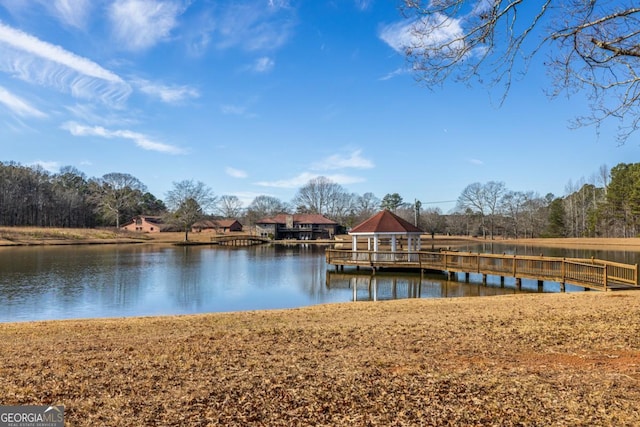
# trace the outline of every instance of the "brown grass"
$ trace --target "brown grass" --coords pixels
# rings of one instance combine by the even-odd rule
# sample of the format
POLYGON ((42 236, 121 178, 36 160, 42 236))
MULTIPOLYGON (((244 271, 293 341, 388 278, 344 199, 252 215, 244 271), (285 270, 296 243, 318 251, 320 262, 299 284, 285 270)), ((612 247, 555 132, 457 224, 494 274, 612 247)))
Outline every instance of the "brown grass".
POLYGON ((339 426, 441 425, 464 426, 629 426, 640 424, 640 292, 608 293, 586 292, 566 294, 535 294, 434 300, 428 299, 332 304, 300 309, 170 317, 0 324, 0 394, 3 404, 64 404, 68 426, 210 425, 239 426, 287 426, 310 425, 339 426))

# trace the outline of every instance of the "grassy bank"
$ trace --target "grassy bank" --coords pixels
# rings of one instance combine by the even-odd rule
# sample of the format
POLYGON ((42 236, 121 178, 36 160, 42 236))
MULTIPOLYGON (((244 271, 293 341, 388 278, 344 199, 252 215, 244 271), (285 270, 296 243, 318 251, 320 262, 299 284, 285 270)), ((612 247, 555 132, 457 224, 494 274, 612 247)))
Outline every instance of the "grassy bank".
POLYGON ((640 292, 610 293, 586 292, 569 294, 539 294, 433 300, 425 299, 335 304, 299 309, 172 317, 0 324, 0 394, 3 405, 64 404, 68 426, 207 425, 285 425, 361 426, 366 425, 436 425, 623 426, 640 425, 640 292))

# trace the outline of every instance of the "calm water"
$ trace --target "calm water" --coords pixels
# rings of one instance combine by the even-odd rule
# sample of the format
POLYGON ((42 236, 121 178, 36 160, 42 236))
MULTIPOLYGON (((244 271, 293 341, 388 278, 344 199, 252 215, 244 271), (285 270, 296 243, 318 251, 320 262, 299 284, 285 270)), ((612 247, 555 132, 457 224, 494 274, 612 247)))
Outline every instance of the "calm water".
MULTIPOLYGON (((198 246, 180 247, 140 245, 99 245, 83 246, 0 248, 0 322, 74 318, 114 317, 198 313, 298 307, 324 303, 377 299, 476 296, 515 293, 514 279, 507 278, 502 288, 498 277, 489 277, 488 286, 482 286, 480 277, 471 276, 470 283, 447 281, 445 275, 426 275, 421 279, 419 274, 401 273, 379 273, 374 277, 367 271, 337 272, 325 263, 324 247, 266 245, 243 248, 229 248, 198 246)), ((537 282, 523 280, 522 292, 538 292, 537 282)), ((558 292, 559 285, 545 282, 543 292, 558 292)), ((638 257, 618 252, 617 258, 638 257)), ((567 286, 567 291, 583 290, 567 286)))

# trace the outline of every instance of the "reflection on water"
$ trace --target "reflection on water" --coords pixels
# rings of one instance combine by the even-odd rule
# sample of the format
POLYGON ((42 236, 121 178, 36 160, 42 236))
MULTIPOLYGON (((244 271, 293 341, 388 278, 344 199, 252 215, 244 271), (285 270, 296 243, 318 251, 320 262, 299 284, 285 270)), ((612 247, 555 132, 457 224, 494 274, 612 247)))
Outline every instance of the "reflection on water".
MULTIPOLYGON (((356 300, 407 298, 431 298, 498 295, 519 292, 538 292, 537 282, 523 279, 521 289, 516 289, 515 279, 507 278, 502 284, 499 277, 489 276, 484 286, 480 275, 471 275, 468 283, 463 280, 447 280, 447 276, 400 272, 396 273, 379 272, 373 278, 370 271, 336 272, 325 263, 324 247, 313 245, 265 245, 239 248, 206 246, 102 245, 97 246, 13 247, 0 248, 0 322, 51 319, 160 315, 301 307, 315 304, 356 300)), ((618 252, 609 254, 595 253, 595 257, 637 264, 637 253, 618 252)), ((559 284, 544 282, 543 292, 559 292, 559 284)), ((495 252, 513 253, 514 248, 494 246, 490 248, 495 252)), ((555 255, 577 257, 590 256, 583 253, 555 255)), ((583 290, 567 285, 567 291, 583 290)), ((538 249, 517 247, 517 251, 538 249)), ((477 247, 460 249, 478 251, 477 247)))
MULTIPOLYGON (((542 288, 538 286, 537 281, 523 279, 520 287, 516 286, 515 279, 507 278, 502 280, 498 277, 488 277, 486 283, 482 283, 482 276, 471 274, 467 283, 464 274, 458 275, 458 279, 448 280, 446 274, 423 274, 416 273, 380 271, 373 274, 370 270, 352 270, 338 271, 326 270, 326 283, 329 288, 340 289, 350 289, 352 301, 370 301, 409 298, 444 298, 500 295, 520 293, 545 292, 559 292, 559 284, 545 282, 542 288)), ((567 285, 567 292, 583 290, 579 287, 567 285)))

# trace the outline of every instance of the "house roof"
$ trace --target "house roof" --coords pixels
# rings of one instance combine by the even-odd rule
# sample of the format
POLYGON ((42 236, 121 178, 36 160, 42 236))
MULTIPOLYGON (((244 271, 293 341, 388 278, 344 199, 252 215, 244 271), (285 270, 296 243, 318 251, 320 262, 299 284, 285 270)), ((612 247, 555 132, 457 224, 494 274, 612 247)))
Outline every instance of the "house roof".
POLYGON ((232 226, 237 223, 237 224, 241 225, 237 220, 233 219, 222 219, 218 220, 202 220, 195 223, 192 227, 201 228, 228 228, 232 226))
POLYGON ((258 221, 255 223, 262 224, 287 224, 287 217, 293 217, 293 223, 304 224, 316 224, 337 225, 338 223, 334 221, 327 218, 320 214, 279 214, 275 216, 270 218, 265 218, 258 221))
POLYGON ((423 233, 424 231, 396 215, 388 210, 383 210, 356 226, 352 228, 349 234, 362 233, 423 233))

